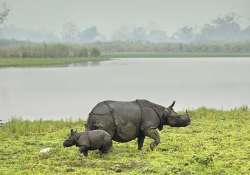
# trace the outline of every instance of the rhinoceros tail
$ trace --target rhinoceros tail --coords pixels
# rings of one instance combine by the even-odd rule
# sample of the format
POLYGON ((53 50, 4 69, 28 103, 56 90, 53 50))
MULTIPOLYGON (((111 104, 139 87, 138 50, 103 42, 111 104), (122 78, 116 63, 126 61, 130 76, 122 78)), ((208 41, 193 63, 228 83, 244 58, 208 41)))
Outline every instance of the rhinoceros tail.
POLYGON ((85 131, 94 130, 102 128, 100 127, 102 126, 98 126, 101 124, 97 124, 100 122, 97 122, 96 116, 93 114, 89 114, 89 116, 86 124, 85 125, 85 131))

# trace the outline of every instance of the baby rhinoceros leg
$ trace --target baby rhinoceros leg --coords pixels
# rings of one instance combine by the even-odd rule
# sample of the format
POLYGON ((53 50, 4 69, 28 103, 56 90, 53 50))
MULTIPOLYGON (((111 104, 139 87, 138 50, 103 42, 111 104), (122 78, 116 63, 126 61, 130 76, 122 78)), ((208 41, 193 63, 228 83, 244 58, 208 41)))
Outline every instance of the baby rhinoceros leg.
POLYGON ((88 156, 88 146, 84 145, 82 146, 80 146, 79 151, 81 153, 86 157, 88 156))
POLYGON ((109 152, 112 146, 112 139, 110 135, 105 135, 104 137, 102 146, 99 148, 99 150, 101 154, 104 154, 109 152))

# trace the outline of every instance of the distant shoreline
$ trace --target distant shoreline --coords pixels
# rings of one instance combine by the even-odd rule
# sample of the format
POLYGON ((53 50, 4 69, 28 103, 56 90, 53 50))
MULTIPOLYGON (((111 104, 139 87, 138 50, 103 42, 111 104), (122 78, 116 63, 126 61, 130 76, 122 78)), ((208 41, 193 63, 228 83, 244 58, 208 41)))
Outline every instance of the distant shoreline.
POLYGON ((105 58, 182 58, 201 57, 250 57, 250 53, 201 53, 191 53, 187 52, 179 53, 163 53, 145 52, 119 52, 115 53, 105 53, 100 57, 105 58))
POLYGON ((206 58, 209 57, 213 58, 218 57, 249 57, 250 59, 250 53, 164 53, 144 52, 118 52, 114 53, 104 53, 102 56, 93 58, 86 57, 66 58, 0 58, 0 68, 11 67, 48 67, 67 66, 71 65, 84 63, 89 62, 96 62, 105 61, 116 58, 193 58, 202 57, 206 58))

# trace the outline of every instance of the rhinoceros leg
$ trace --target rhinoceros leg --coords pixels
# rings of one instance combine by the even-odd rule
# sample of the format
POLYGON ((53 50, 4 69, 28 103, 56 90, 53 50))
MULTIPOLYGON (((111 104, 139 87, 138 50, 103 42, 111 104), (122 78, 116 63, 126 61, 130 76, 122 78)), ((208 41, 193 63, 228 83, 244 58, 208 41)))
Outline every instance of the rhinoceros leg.
POLYGON ((101 154, 106 153, 108 153, 110 150, 112 146, 112 140, 108 141, 106 141, 101 147, 99 150, 101 154))
POLYGON ((100 153, 100 154, 104 154, 108 153, 111 148, 111 146, 109 145, 104 145, 99 149, 100 153))
POLYGON ((145 135, 141 134, 142 135, 138 136, 137 140, 138 144, 138 150, 141 150, 142 149, 145 137, 145 135))
POLYGON ((88 147, 84 145, 85 146, 81 146, 79 149, 80 153, 82 153, 86 158, 88 155, 88 147))
POLYGON ((153 150, 154 150, 154 149, 160 142, 160 137, 158 132, 157 129, 151 128, 150 128, 145 131, 145 135, 149 137, 154 140, 150 145, 150 149, 153 150))

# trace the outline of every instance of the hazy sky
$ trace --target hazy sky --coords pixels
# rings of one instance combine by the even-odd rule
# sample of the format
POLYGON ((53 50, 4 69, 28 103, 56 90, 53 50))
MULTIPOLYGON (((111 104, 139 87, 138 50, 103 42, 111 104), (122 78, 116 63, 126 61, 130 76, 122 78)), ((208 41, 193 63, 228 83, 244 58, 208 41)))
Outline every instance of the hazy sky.
MULTIPOLYGON (((168 33, 174 32, 178 28, 187 25, 198 27, 205 23, 209 23, 214 18, 225 14, 229 12, 234 12, 243 17, 239 19, 243 25, 250 24, 250 0, 5 0, 5 1, 11 10, 7 23, 26 29, 31 29, 37 31, 43 30, 51 32, 57 32, 61 30, 64 23, 69 22, 75 23, 78 27, 83 28, 90 26, 96 25, 101 32, 105 34, 109 34, 121 26, 140 26, 163 29, 168 33)), ((1 3, 4 0, 0 0, 1 3)))

